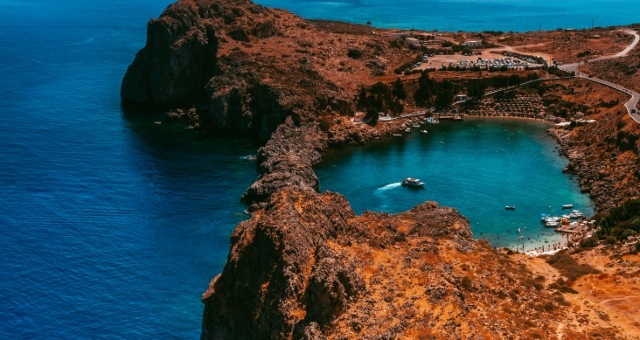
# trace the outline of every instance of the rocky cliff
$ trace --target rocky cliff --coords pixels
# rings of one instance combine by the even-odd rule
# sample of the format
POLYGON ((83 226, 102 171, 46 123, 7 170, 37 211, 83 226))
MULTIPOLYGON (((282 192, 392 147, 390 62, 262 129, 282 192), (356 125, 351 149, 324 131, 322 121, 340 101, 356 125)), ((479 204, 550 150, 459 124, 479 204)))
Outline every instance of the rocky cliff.
MULTIPOLYGON (((269 141, 258 151, 259 179, 244 193, 243 200, 251 204, 252 217, 238 225, 231 238, 231 248, 226 266, 204 295, 202 339, 277 339, 510 338, 585 338, 614 336, 617 331, 603 318, 604 324, 585 322, 581 314, 571 315, 560 309, 569 305, 563 294, 542 276, 536 276, 514 257, 472 237, 468 221, 454 210, 429 201, 407 212, 394 215, 368 212, 356 217, 345 198, 335 193, 318 193, 319 182, 312 168, 325 148, 348 143, 362 143, 401 128, 401 122, 389 123, 374 128, 352 124, 343 116, 352 112, 354 95, 360 87, 388 71, 387 65, 407 58, 407 50, 399 46, 392 48, 381 37, 372 35, 368 27, 304 20, 286 12, 262 7, 247 1, 182 0, 168 7, 159 19, 149 21, 147 43, 127 71, 122 84, 122 102, 173 108, 197 117, 208 128, 251 133, 269 141)), ((568 132, 557 133, 571 160, 568 170, 579 174, 584 188, 594 194, 599 205, 606 207, 637 191, 638 165, 638 130, 622 115, 568 132)))
POLYGON ((322 115, 352 114, 355 92, 361 84, 371 82, 371 74, 383 73, 390 58, 404 55, 400 50, 387 50, 388 43, 378 36, 371 35, 366 27, 345 25, 349 32, 337 32, 339 25, 326 22, 309 22, 287 12, 256 5, 248 1, 214 0, 182 0, 168 7, 159 18, 151 20, 148 25, 146 45, 137 55, 125 74, 121 88, 121 96, 124 104, 139 104, 167 109, 196 107, 202 128, 230 131, 238 131, 258 136, 265 140, 290 115, 296 122, 313 120, 322 115), (357 59, 349 52, 357 51, 357 59))
MULTIPOLYGON (((474 240, 467 220, 452 209, 440 207, 435 203, 427 202, 409 211, 397 215, 368 212, 356 217, 344 197, 333 193, 320 194, 311 189, 288 187, 274 193, 262 208, 254 211, 250 219, 241 223, 231 237, 231 250, 224 271, 213 280, 203 298, 205 305, 203 320, 202 339, 353 339, 506 338, 523 339, 552 337, 558 329, 568 337, 587 338, 594 328, 586 326, 561 330, 571 316, 561 310, 567 303, 559 292, 544 288, 545 279, 534 275, 506 254, 495 250, 486 242, 474 240)), ((616 330, 601 328, 599 334, 613 335, 616 330)))

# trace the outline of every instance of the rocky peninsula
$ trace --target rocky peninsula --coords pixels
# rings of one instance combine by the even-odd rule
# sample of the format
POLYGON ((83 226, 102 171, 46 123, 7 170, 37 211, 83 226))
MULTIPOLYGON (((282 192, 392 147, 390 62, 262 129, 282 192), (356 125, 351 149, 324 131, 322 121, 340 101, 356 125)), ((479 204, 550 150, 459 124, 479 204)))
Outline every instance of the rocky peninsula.
MULTIPOLYGON (((391 33, 364 25, 305 20, 285 11, 267 8, 248 1, 212 0, 181 0, 169 6, 159 18, 149 21, 146 46, 138 53, 122 81, 123 104, 151 106, 168 110, 168 119, 183 119, 195 129, 251 134, 266 142, 258 152, 260 176, 241 198, 250 205, 251 218, 240 223, 232 235, 230 252, 224 271, 213 279, 204 296, 202 339, 270 339, 519 338, 631 338, 640 335, 640 325, 624 316, 624 306, 594 306, 586 284, 636 286, 639 276, 637 255, 615 252, 615 246, 583 251, 584 260, 571 256, 573 269, 616 254, 620 260, 612 264, 602 259, 601 266, 575 277, 543 261, 491 247, 487 242, 474 240, 467 220, 454 210, 429 201, 401 214, 371 213, 356 216, 344 197, 336 193, 321 193, 313 167, 327 148, 384 137, 403 128, 406 119, 383 124, 353 124, 351 118, 358 109, 379 109, 399 115, 435 105, 446 96, 444 82, 452 90, 477 90, 477 79, 517 81, 550 77, 545 70, 500 70, 496 73, 445 70, 428 73, 407 71, 403 65, 414 65, 418 51, 408 40, 389 38, 391 33), (428 86, 438 91, 425 97, 401 95, 400 87, 412 94, 428 86)), ((554 132, 571 163, 566 170, 579 175, 581 187, 593 196, 601 213, 637 195, 640 176, 640 128, 617 103, 625 97, 608 88, 579 79, 554 79, 535 90, 551 116, 595 117, 595 123, 554 132)), ((608 30, 597 43, 603 54, 624 44, 628 38, 608 30)), ((544 40, 566 36, 524 34, 520 36, 544 45, 544 40)), ((633 288, 611 298, 632 299, 633 288)), ((576 55, 560 49, 557 53, 572 62, 576 55)), ((504 42, 518 38, 515 34, 501 40, 500 35, 486 38, 504 42)))

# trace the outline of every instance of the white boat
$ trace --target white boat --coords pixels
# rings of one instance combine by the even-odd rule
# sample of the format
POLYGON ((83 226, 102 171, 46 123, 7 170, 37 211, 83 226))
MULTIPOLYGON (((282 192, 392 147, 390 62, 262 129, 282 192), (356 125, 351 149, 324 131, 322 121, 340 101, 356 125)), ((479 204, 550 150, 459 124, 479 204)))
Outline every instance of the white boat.
POLYGON ((404 131, 407 133, 411 133, 411 129, 410 128, 406 128, 404 131))
POLYGON ((384 122, 393 121, 394 119, 393 117, 385 116, 378 118, 378 122, 384 122))
POLYGON ((560 222, 556 221, 549 221, 545 223, 545 227, 547 227, 554 228, 559 226, 560 224, 560 222))
POLYGON ((412 124, 412 127, 416 128, 420 128, 420 125, 418 124, 412 124))
POLYGON ((584 215, 578 210, 574 210, 569 214, 569 218, 574 219, 582 218, 584 215))
POLYGON ((420 132, 423 134, 428 134, 428 131, 426 130, 421 130, 420 132))
POLYGON ((555 223, 560 223, 561 219, 560 217, 547 215, 543 215, 541 219, 542 223, 544 223, 548 226, 549 221, 550 222, 555 223))
POLYGON ((573 208, 573 204, 564 204, 563 206, 562 204, 562 209, 569 209, 573 208))
POLYGON ((514 205, 509 205, 505 206, 505 209, 508 210, 515 210, 516 208, 516 206, 514 205))
POLYGON ((418 179, 409 177, 410 178, 407 178, 402 181, 402 185, 403 187, 416 188, 424 188, 424 182, 422 182, 418 179))

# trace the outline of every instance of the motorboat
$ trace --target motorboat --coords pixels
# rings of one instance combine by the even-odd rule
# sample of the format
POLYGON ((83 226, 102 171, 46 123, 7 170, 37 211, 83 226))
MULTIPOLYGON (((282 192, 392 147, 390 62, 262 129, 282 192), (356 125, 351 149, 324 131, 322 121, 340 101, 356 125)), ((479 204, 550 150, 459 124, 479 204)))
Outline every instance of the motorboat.
POLYGON ((410 178, 407 178, 402 181, 402 185, 403 187, 416 188, 424 188, 424 182, 422 182, 418 179, 409 177, 410 178))
POLYGON ((421 130, 420 133, 424 134, 428 134, 428 131, 426 130, 421 130))
POLYGON ((564 204, 563 206, 562 204, 562 209, 571 209, 573 208, 573 204, 564 204))
POLYGON ((575 219, 582 218, 584 215, 578 210, 573 210, 569 215, 569 216, 571 219, 575 219))
POLYGON ((545 223, 545 227, 555 228, 559 226, 561 222, 555 221, 550 220, 545 223))
POLYGON ((509 205, 505 206, 505 209, 508 210, 515 210, 516 208, 516 206, 514 205, 509 205))

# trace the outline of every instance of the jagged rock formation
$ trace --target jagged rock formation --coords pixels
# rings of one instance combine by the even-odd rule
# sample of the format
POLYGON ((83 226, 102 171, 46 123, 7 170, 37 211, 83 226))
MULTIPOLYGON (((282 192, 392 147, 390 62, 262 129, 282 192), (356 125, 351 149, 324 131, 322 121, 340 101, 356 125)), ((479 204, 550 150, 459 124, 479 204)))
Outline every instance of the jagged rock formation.
POLYGON ((256 5, 248 1, 214 0, 181 0, 168 7, 160 18, 149 21, 146 45, 137 55, 123 79, 120 95, 124 103, 150 105, 166 109, 196 107, 200 116, 199 120, 203 128, 250 133, 266 140, 274 130, 290 116, 297 122, 311 121, 324 114, 352 114, 355 90, 374 73, 386 70, 386 59, 395 53, 387 53, 387 44, 380 37, 368 35, 366 29, 354 29, 351 25, 351 33, 335 33, 339 25, 328 22, 309 22, 287 12, 256 5), (358 58, 349 57, 349 51, 358 50, 358 58))
MULTIPOLYGON (((203 298, 205 304, 202 339, 335 339, 454 338, 499 338, 507 336, 524 339, 543 336, 563 322, 561 306, 567 302, 560 296, 548 290, 523 267, 512 261, 509 256, 497 252, 486 242, 474 240, 467 220, 452 209, 439 207, 434 202, 427 202, 407 212, 395 215, 369 212, 356 217, 343 196, 332 193, 318 194, 314 190, 288 187, 273 194, 263 208, 254 211, 251 219, 241 223, 232 236, 232 247, 224 271, 213 280, 203 298)), ((581 332, 566 330, 576 337, 581 332)))
POLYGON ((216 29, 211 22, 201 20, 197 8, 184 2, 178 2, 168 7, 159 19, 153 19, 148 24, 146 45, 137 55, 124 77, 121 88, 121 95, 123 102, 148 105, 166 108, 190 104, 195 102, 202 101, 206 94, 204 86, 214 73, 219 42, 216 36, 216 29))
POLYGON ((266 145, 259 150, 258 159, 261 176, 251 185, 242 198, 246 203, 258 203, 266 201, 270 195, 285 187, 295 187, 319 191, 319 181, 312 168, 321 158, 320 152, 327 147, 326 136, 314 125, 299 127, 294 125, 293 121, 290 117, 284 124, 280 125, 266 145))
MULTIPOLYGON (((393 122, 377 128, 347 124, 343 115, 352 113, 354 93, 372 76, 383 76, 390 66, 408 55, 400 46, 392 48, 379 37, 370 35, 370 28, 329 22, 309 22, 283 11, 266 8, 244 0, 182 0, 168 7, 159 19, 149 22, 147 43, 129 68, 122 82, 122 102, 174 108, 175 119, 197 119, 204 127, 252 133, 270 141, 258 152, 261 175, 242 198, 251 205, 252 217, 238 225, 231 238, 232 246, 224 272, 214 279, 204 297, 202 339, 294 339, 491 338, 587 338, 597 335, 612 338, 616 330, 586 326, 567 330, 567 316, 559 308, 568 304, 561 294, 545 288, 545 282, 484 241, 473 241, 468 222, 454 210, 429 202, 397 215, 369 212, 357 217, 342 195, 318 192, 318 180, 312 168, 325 148, 350 143, 363 143, 401 128, 393 122)), ((559 137, 571 158, 569 170, 579 173, 583 187, 594 195, 599 206, 608 207, 628 195, 636 194, 638 186, 638 132, 622 117, 578 129, 559 137), (591 153, 594 142, 606 148, 591 153), (578 131, 598 133, 594 140, 578 131)))

